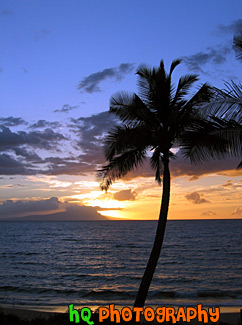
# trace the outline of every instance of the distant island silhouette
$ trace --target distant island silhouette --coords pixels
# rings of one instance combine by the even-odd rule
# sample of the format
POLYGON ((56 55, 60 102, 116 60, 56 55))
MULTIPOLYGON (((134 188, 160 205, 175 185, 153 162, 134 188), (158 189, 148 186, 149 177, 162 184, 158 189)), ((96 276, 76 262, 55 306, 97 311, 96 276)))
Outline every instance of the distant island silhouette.
POLYGON ((27 215, 27 216, 15 218, 10 218, 2 219, 0 220, 7 221, 84 221, 105 220, 109 220, 109 218, 101 215, 101 214, 97 212, 97 208, 85 206, 76 206, 72 206, 66 207, 66 211, 59 212, 48 214, 27 215))

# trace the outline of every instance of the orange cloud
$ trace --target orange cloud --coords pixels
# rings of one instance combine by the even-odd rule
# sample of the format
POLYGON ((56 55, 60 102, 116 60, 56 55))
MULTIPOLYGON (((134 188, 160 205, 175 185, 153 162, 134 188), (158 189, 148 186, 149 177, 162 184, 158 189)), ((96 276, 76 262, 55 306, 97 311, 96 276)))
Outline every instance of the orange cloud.
POLYGON ((201 216, 214 216, 218 214, 210 210, 208 211, 204 211, 206 212, 201 213, 201 216))
POLYGON ((128 200, 132 201, 136 199, 137 194, 136 192, 131 190, 132 189, 127 189, 129 190, 122 190, 118 192, 116 192, 113 196, 114 199, 120 201, 124 201, 128 200))
POLYGON ((211 202, 203 198, 201 198, 201 195, 197 192, 193 192, 191 193, 190 193, 186 195, 185 194, 186 199, 190 201, 195 204, 209 203, 211 202))

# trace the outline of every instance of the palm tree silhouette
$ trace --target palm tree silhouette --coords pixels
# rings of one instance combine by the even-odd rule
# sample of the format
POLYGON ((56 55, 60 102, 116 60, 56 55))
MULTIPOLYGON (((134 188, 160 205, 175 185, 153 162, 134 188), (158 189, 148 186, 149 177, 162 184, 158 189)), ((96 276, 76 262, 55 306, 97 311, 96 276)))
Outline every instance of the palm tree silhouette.
POLYGON ((170 194, 170 176, 169 165, 170 159, 176 157, 170 149, 181 146, 184 154, 195 161, 206 159, 211 151, 213 156, 221 158, 229 152, 224 140, 218 141, 218 137, 207 131, 206 140, 201 141, 198 147, 193 150, 196 140, 194 136, 197 130, 203 128, 208 131, 213 127, 212 121, 206 119, 201 113, 203 105, 209 102, 213 95, 213 90, 206 82, 191 97, 187 96, 198 79, 197 75, 186 75, 181 77, 176 88, 171 79, 173 70, 180 64, 181 60, 176 60, 171 63, 169 74, 166 73, 163 61, 161 61, 159 67, 151 69, 144 65, 137 70, 139 95, 122 92, 111 98, 110 111, 118 117, 121 123, 108 133, 104 146, 104 152, 108 163, 99 170, 98 177, 101 189, 106 191, 112 183, 143 163, 149 152, 151 166, 155 173, 155 179, 160 185, 162 180, 163 186, 161 206, 155 239, 148 263, 146 268, 135 300, 134 307, 143 307, 145 302, 160 254, 166 226, 170 194), (203 141, 205 146, 203 150, 203 141))

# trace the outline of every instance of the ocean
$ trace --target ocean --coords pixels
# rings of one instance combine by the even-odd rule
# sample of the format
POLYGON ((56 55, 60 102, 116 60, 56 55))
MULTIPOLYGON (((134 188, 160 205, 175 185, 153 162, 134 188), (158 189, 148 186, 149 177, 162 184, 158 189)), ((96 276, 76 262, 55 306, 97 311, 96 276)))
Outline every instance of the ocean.
MULTIPOLYGON (((2 222, 0 224, 0 305, 16 305, 26 307, 30 306, 54 308, 58 306, 67 306, 72 303, 76 306, 99 306, 113 303, 118 306, 132 305, 134 301, 152 246, 155 234, 157 221, 92 221, 70 222, 2 222)), ((159 262, 150 289, 146 305, 159 306, 184 306, 202 304, 206 306, 242 306, 242 220, 210 220, 182 221, 168 221, 165 238, 159 262)))

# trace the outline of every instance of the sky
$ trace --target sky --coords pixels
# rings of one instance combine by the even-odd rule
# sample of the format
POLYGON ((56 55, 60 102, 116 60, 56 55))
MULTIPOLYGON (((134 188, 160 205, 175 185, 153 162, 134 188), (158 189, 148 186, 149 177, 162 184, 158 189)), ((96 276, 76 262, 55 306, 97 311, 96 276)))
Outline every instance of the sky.
MULTIPOLYGON (((96 171, 105 161, 102 146, 104 135, 115 125, 115 118, 108 113, 110 97, 119 91, 137 92, 135 72, 141 63, 156 67, 163 59, 167 70, 174 59, 181 58, 183 63, 174 72, 174 83, 183 74, 194 73, 199 75, 198 86, 205 82, 222 89, 227 81, 241 82, 242 65, 236 59, 233 47, 233 36, 242 30, 241 1, 207 1, 115 0, 37 0, 2 0, 0 6, 0 41, 2 45, 0 53, 0 220, 30 216, 70 220, 79 219, 102 219, 106 216, 112 219, 158 219, 162 188, 155 182, 153 173, 147 164, 113 184, 107 193, 101 191, 96 178, 96 171)), ((242 172, 235 169, 240 160, 232 157, 223 160, 207 162, 194 166, 177 152, 177 160, 171 162, 172 181, 169 219, 242 218, 242 172)))

